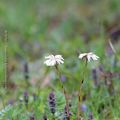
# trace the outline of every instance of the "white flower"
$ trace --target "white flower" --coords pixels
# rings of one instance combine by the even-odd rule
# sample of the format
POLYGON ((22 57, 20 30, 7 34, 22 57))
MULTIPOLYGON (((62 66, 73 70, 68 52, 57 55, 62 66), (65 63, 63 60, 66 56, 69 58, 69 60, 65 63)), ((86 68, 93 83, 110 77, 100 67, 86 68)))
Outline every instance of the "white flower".
POLYGON ((83 53, 79 55, 80 60, 81 59, 86 58, 89 63, 91 60, 98 60, 99 57, 93 53, 91 52, 87 53, 83 53))
POLYGON ((63 64, 64 63, 64 59, 63 59, 62 55, 54 55, 56 56, 52 55, 50 55, 44 58, 46 59, 44 63, 45 64, 48 66, 53 66, 59 64, 63 64))

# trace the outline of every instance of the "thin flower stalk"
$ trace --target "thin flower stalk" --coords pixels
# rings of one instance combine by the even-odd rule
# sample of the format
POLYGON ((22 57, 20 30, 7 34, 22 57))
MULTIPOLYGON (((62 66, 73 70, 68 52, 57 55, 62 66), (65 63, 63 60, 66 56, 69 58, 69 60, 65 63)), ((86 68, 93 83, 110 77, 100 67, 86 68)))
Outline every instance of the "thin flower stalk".
POLYGON ((80 117, 80 110, 81 112, 80 108, 81 104, 80 104, 83 96, 82 95, 82 87, 84 82, 87 69, 87 66, 88 62, 92 61, 91 60, 95 61, 98 60, 99 57, 93 53, 91 52, 87 53, 83 53, 79 55, 79 59, 81 59, 85 61, 85 66, 83 72, 82 76, 83 75, 82 81, 81 79, 80 86, 78 96, 78 109, 77 120, 78 120, 82 119, 80 117))
POLYGON ((29 97, 28 92, 25 92, 24 95, 24 100, 26 108, 28 108, 29 97))
POLYGON ((85 59, 85 64, 83 74, 82 73, 83 77, 82 80, 81 80, 78 94, 78 109, 77 120, 81 120, 80 114, 81 108, 82 94, 82 87, 84 83, 85 78, 85 74, 87 66, 87 59, 85 59))
POLYGON ((67 108, 66 112, 67 111, 68 120, 70 120, 69 111, 69 106, 68 97, 65 89, 61 79, 61 74, 58 67, 59 64, 63 64, 64 63, 64 59, 63 59, 62 55, 50 55, 45 57, 46 61, 45 59, 44 64, 46 64, 48 66, 55 66, 55 68, 59 78, 63 92, 66 100, 66 110, 67 108))
POLYGON ((69 107, 69 103, 67 94, 66 89, 65 89, 61 79, 61 74, 59 70, 58 65, 55 65, 56 70, 60 81, 63 92, 66 100, 66 109, 68 120, 70 120, 69 107))
POLYGON ((24 72, 24 76, 27 87, 31 86, 30 85, 29 80, 29 67, 28 62, 25 62, 23 67, 24 69, 23 68, 24 72))

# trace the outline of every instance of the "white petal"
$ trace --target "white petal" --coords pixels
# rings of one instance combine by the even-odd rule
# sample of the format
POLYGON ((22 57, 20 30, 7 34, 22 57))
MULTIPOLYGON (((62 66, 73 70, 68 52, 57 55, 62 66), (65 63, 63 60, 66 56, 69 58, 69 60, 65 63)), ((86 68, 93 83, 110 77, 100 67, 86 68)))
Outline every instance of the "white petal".
POLYGON ((47 60, 43 63, 46 64, 48 66, 53 66, 57 63, 56 62, 55 60, 49 60, 51 59, 47 60))
POLYGON ((91 52, 87 53, 83 53, 79 55, 80 60, 81 59, 86 56, 89 63, 91 60, 98 60, 99 57, 93 53, 91 52))
POLYGON ((80 60, 81 59, 87 55, 87 53, 83 53, 79 55, 80 60))
POLYGON ((63 60, 59 59, 55 61, 59 64, 63 64, 65 62, 63 60))
POLYGON ((63 55, 55 55, 56 60, 57 59, 61 59, 64 60, 62 56, 63 55))
POLYGON ((92 61, 91 60, 91 56, 89 54, 87 57, 88 62, 92 61))
POLYGON ((52 55, 50 55, 44 58, 47 59, 44 63, 45 64, 48 66, 53 66, 57 64, 63 64, 64 63, 63 59, 64 60, 62 56, 60 55, 54 55, 56 56, 52 55))
POLYGON ((54 66, 56 63, 55 59, 54 61, 53 59, 50 64, 50 66, 54 66))
POLYGON ((47 60, 43 63, 49 66, 50 62, 50 60, 47 60))
POLYGON ((54 55, 48 55, 50 56, 46 56, 45 59, 55 58, 54 57, 54 55))
POLYGON ((98 60, 99 57, 94 54, 92 56, 93 61, 94 60, 98 60))
POLYGON ((90 59, 94 60, 98 60, 98 58, 100 58, 93 53, 92 52, 88 53, 88 54, 87 58, 88 56, 88 61, 92 60, 90 59))

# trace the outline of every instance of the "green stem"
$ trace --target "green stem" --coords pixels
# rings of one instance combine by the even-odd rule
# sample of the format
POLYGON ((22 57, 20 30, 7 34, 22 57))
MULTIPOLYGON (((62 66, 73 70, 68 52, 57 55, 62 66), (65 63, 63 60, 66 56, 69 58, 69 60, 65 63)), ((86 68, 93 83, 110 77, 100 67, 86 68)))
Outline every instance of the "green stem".
POLYGON ((55 115, 53 113, 53 120, 55 120, 55 115))
POLYGON ((85 76, 85 74, 87 66, 87 59, 85 59, 85 64, 83 74, 83 78, 81 82, 80 83, 79 91, 78 96, 78 107, 77 120, 80 120, 80 110, 81 112, 80 107, 82 99, 82 87, 84 83, 85 78, 84 80, 85 76))
POLYGON ((66 108, 67 112, 68 120, 70 120, 69 109, 69 105, 67 93, 65 88, 64 87, 64 86, 61 80, 61 74, 59 70, 58 65, 55 66, 60 82, 62 87, 62 88, 66 101, 66 108))

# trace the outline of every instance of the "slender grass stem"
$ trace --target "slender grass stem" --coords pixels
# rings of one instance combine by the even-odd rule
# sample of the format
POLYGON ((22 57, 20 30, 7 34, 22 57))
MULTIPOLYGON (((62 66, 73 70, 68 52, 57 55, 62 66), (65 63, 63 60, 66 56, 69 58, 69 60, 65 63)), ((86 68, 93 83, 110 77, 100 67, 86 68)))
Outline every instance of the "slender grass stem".
POLYGON ((78 96, 78 107, 77 120, 78 120, 82 119, 80 117, 80 113, 81 109, 80 109, 82 98, 82 87, 84 83, 85 78, 85 74, 87 66, 87 59, 85 59, 85 65, 83 73, 83 77, 80 83, 79 91, 78 96))
POLYGON ((66 100, 66 108, 68 120, 70 120, 69 109, 69 105, 67 93, 65 88, 64 87, 64 86, 61 80, 61 74, 59 70, 58 65, 55 66, 55 67, 59 78, 62 89, 66 100))

